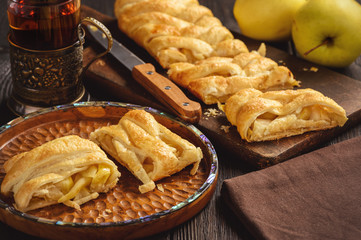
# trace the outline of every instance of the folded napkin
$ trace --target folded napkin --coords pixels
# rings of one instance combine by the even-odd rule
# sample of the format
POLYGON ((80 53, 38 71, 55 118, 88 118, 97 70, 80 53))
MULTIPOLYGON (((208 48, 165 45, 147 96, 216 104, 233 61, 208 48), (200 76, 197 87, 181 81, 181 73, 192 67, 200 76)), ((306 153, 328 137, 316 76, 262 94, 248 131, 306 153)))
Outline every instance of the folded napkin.
POLYGON ((221 193, 227 203, 240 219, 258 239, 361 239, 361 137, 351 139, 323 148, 268 168, 223 181, 221 193))

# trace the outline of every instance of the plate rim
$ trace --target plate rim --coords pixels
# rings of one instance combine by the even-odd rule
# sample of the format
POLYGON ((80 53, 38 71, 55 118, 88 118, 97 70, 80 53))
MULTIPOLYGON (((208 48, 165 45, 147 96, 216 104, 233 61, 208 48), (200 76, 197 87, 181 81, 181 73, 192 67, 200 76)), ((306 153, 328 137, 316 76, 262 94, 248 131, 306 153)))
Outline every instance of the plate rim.
POLYGON ((141 109, 153 114, 159 115, 179 124, 184 127, 191 130, 195 134, 196 134, 205 145, 210 153, 211 159, 210 164, 210 169, 207 178, 200 188, 196 190, 197 191, 180 203, 168 209, 142 217, 123 221, 100 223, 88 223, 66 222, 39 217, 23 212, 16 210, 13 206, 3 201, 0 197, 0 208, 8 212, 25 220, 29 220, 38 223, 57 226, 67 227, 86 228, 90 227, 95 228, 117 227, 135 225, 141 223, 146 223, 165 217, 170 214, 174 213, 191 204, 204 194, 213 184, 217 184, 217 181, 219 169, 218 157, 215 148, 208 138, 197 128, 193 124, 187 123, 169 114, 151 107, 128 103, 109 101, 89 101, 87 102, 79 102, 70 104, 60 105, 42 109, 16 118, 1 126, 0 127, 0 136, 9 129, 25 121, 34 117, 57 111, 67 110, 72 108, 87 107, 118 107, 130 109, 141 109))

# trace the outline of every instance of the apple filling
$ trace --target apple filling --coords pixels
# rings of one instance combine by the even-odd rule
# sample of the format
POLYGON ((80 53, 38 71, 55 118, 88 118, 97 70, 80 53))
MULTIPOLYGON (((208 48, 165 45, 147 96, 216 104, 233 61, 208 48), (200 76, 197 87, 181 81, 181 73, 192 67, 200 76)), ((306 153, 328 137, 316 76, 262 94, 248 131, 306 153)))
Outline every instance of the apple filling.
POLYGON ((131 110, 124 115, 120 120, 118 124, 103 127, 90 134, 90 139, 98 144, 115 159, 122 165, 128 169, 135 177, 139 179, 142 183, 138 188, 141 193, 145 193, 154 189, 156 184, 153 182, 169 176, 180 171, 192 163, 191 174, 195 174, 198 168, 202 155, 201 149, 196 147, 185 139, 182 138, 157 122, 155 118, 149 113, 143 110, 131 110))
POLYGON ((308 122, 313 122, 317 126, 326 122, 331 123, 331 119, 329 115, 329 111, 324 107, 320 105, 313 105, 297 109, 295 112, 287 115, 278 115, 273 113, 267 112, 262 114, 252 123, 247 132, 249 138, 260 138, 265 136, 281 134, 283 132, 288 131, 292 133, 297 131, 297 129, 303 129, 308 130, 313 128, 308 122))
POLYGON ((60 181, 54 184, 50 183, 46 184, 38 190, 34 192, 33 197, 30 201, 31 205, 43 202, 43 199, 50 203, 56 202, 61 203, 79 210, 82 204, 98 197, 98 192, 102 192, 104 186, 110 178, 111 174, 111 170, 108 165, 101 164, 93 165, 60 181))

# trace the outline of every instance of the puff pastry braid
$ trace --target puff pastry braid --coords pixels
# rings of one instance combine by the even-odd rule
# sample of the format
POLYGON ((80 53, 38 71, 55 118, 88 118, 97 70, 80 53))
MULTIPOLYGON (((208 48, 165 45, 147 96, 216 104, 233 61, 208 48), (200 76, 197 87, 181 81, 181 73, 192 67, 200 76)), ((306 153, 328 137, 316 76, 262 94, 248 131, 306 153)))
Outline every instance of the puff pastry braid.
POLYGON ((106 192, 115 186, 120 175, 116 165, 109 159, 101 148, 93 142, 73 135, 53 140, 31 150, 17 155, 5 162, 4 167, 6 174, 1 186, 1 194, 8 195, 14 192, 15 207, 19 210, 24 212, 55 204, 60 203, 79 209, 81 204, 91 200, 97 198, 100 192, 106 192))
POLYGON ((139 188, 140 193, 144 193, 155 189, 155 181, 173 174, 180 171, 187 166, 193 164, 190 174, 194 175, 203 156, 201 149, 182 138, 157 122, 151 114, 143 110, 133 110, 128 112, 122 117, 117 125, 106 126, 96 130, 90 135, 90 139, 98 144, 143 183, 139 188))
POLYGON ((239 90, 246 87, 252 87, 263 90, 291 88, 300 84, 294 79, 292 74, 286 67, 280 66, 270 59, 265 57, 265 48, 263 44, 261 50, 249 52, 247 47, 242 41, 235 39, 231 32, 213 15, 210 9, 200 5, 197 0, 117 0, 114 6, 119 28, 131 38, 150 53, 160 64, 164 69, 169 69, 168 74, 171 80, 188 89, 196 96, 207 104, 223 102, 230 96, 239 90))
POLYGON ((293 75, 289 69, 283 66, 278 66, 278 64, 269 58, 264 57, 257 51, 240 53, 236 56, 231 58, 227 57, 213 57, 194 63, 175 63, 171 65, 168 73, 171 79, 180 85, 186 88, 206 104, 213 104, 219 102, 224 103, 227 99, 238 91, 245 88, 255 88, 262 91, 288 89, 299 86, 299 82, 294 79, 293 75))
POLYGON ((343 126, 347 119, 345 110, 334 101, 317 91, 310 89, 271 91, 264 93, 255 89, 250 88, 241 90, 227 100, 223 108, 227 118, 233 126, 235 125, 242 138, 249 142, 258 141, 273 140, 295 135, 301 134, 308 131, 328 129, 338 126, 343 126))
POLYGON ((200 5, 197 0, 117 0, 114 6, 119 28, 140 45, 146 49, 164 68, 168 68, 171 63, 178 62, 193 62, 204 59, 212 55, 214 51, 214 46, 227 39, 233 39, 233 36, 228 29, 224 27, 220 21, 214 17, 210 9, 200 5))

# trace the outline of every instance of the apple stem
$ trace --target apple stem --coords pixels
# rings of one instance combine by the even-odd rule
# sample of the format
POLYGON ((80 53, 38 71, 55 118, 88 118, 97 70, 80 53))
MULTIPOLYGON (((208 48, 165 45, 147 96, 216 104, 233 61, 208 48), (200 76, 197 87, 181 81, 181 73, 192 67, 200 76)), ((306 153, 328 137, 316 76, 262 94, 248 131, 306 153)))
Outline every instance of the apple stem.
POLYGON ((326 45, 330 43, 331 39, 332 38, 327 37, 329 38, 327 38, 320 44, 312 48, 306 52, 305 51, 304 56, 306 56, 313 51, 318 48, 324 45, 326 45))

